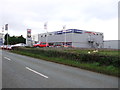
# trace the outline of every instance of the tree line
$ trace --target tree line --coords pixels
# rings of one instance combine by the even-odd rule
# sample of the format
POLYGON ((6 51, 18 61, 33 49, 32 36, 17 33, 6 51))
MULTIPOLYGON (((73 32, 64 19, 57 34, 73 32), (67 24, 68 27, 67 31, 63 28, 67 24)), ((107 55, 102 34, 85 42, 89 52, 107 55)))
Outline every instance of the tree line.
POLYGON ((26 43, 26 39, 21 35, 22 36, 11 36, 8 34, 6 34, 4 38, 5 42, 4 40, 4 45, 7 45, 8 42, 8 45, 12 45, 20 43, 24 43, 25 44, 26 43), (7 41, 7 39, 8 39, 8 40, 7 41))

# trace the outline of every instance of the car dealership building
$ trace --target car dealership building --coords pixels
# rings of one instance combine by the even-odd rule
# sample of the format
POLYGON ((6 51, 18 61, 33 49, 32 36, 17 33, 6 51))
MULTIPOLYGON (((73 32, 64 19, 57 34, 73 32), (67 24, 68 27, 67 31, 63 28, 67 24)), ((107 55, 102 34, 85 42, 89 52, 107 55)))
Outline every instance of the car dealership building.
POLYGON ((73 46, 73 47, 88 48, 103 48, 103 33, 97 32, 93 32, 84 30, 74 29, 66 29, 68 30, 64 30, 52 32, 44 33, 40 34, 32 35, 32 38, 33 44, 39 42, 47 42, 51 44, 57 43, 61 43, 73 46))

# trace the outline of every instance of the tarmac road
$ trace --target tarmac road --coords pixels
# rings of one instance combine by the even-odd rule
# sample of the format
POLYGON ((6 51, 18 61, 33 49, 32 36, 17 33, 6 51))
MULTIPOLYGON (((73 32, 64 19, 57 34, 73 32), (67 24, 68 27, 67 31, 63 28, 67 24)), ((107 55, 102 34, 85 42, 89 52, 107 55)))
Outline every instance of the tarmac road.
POLYGON ((6 51, 3 51, 2 54, 2 87, 5 88, 118 88, 118 78, 116 77, 105 75, 89 71, 81 69, 63 65, 55 63, 42 60, 29 57, 11 53, 6 51))

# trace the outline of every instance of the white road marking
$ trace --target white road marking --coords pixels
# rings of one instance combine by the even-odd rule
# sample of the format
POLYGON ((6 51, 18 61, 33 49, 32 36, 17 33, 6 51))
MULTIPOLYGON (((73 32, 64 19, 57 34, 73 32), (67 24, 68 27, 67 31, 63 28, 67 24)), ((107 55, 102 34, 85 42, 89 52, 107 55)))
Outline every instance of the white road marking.
POLYGON ((4 57, 5 59, 11 61, 11 59, 7 57, 4 57))
POLYGON ((46 76, 32 69, 28 67, 25 68, 41 76, 45 78, 48 78, 48 76, 46 76))

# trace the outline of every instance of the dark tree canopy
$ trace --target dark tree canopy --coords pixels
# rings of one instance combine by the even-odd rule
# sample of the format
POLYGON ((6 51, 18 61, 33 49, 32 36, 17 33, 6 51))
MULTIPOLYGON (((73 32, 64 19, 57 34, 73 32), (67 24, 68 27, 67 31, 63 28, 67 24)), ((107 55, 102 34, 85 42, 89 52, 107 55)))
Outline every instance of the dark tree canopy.
POLYGON ((7 36, 9 40, 10 36, 8 33, 4 36, 5 41, 4 42, 5 46, 7 43, 7 36))
POLYGON ((17 44, 20 43, 26 43, 26 39, 21 35, 22 36, 12 36, 11 38, 9 34, 8 34, 5 35, 5 42, 4 43, 6 46, 7 42, 7 35, 8 35, 8 44, 11 45, 17 44))

